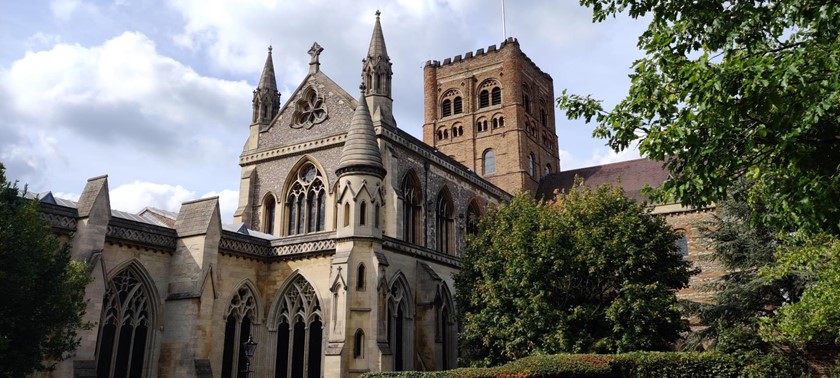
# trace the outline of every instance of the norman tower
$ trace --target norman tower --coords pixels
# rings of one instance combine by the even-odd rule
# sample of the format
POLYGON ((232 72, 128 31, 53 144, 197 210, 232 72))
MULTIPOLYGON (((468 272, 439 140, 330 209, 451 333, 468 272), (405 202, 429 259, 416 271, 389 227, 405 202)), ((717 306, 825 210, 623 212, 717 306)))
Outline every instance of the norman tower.
POLYGON ((559 153, 555 128, 553 100, 554 96, 552 77, 538 68, 522 51, 516 38, 508 38, 498 48, 494 45, 472 52, 439 61, 428 61, 424 68, 424 114, 423 141, 455 159, 499 187, 511 193, 525 190, 534 193, 542 176, 559 170, 559 153))

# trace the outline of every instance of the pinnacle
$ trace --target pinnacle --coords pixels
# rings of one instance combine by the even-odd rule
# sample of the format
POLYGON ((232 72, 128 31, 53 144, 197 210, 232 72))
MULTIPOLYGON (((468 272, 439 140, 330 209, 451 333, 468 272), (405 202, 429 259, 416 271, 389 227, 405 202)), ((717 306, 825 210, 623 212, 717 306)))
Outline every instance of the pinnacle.
POLYGON ((355 110, 340 159, 337 171, 345 171, 351 168, 372 170, 384 174, 384 169, 379 148, 370 113, 364 94, 364 85, 360 86, 361 93, 358 100, 358 105, 355 110))
POLYGON ((270 45, 268 48, 268 53, 263 71, 262 72, 258 86, 258 89, 268 89, 272 93, 277 92, 277 87, 272 56, 272 48, 270 45))
POLYGON ((380 21, 380 13, 377 9, 376 16, 376 20, 371 40, 368 54, 368 58, 375 58, 379 57, 386 60, 389 60, 385 43, 384 37, 381 26, 380 21))

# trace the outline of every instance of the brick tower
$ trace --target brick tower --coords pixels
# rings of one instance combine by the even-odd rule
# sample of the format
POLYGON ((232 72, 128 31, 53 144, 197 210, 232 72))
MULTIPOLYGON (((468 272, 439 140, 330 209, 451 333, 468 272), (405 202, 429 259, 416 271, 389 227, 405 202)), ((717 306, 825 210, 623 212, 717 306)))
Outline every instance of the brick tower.
POLYGON ((476 172, 509 193, 524 191, 535 193, 541 176, 559 170, 559 153, 555 128, 553 80, 548 74, 540 70, 521 50, 516 38, 509 38, 497 47, 493 45, 483 49, 439 61, 428 61, 424 68, 424 115, 423 140, 476 172))

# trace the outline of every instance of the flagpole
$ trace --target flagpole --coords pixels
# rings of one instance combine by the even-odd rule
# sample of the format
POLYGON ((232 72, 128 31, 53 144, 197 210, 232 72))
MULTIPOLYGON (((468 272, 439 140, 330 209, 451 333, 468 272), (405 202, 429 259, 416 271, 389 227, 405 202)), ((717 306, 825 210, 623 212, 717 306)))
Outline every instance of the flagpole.
POLYGON ((501 0, 502 21, 502 23, 503 41, 508 39, 507 38, 506 29, 505 10, 505 1, 501 0))

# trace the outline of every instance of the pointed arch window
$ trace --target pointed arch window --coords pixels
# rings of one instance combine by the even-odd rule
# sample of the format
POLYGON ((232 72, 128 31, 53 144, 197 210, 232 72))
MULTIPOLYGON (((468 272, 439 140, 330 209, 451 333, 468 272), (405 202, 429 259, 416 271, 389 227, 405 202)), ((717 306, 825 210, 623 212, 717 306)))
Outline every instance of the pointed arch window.
POLYGON ((478 223, 481 212, 478 203, 473 199, 468 206, 467 213, 466 226, 466 230, 468 234, 476 234, 478 231, 478 223))
POLYGON ((225 325, 224 344, 221 376, 224 378, 243 378, 247 377, 247 359, 244 349, 240 346, 246 342, 251 334, 256 312, 256 302, 254 294, 247 286, 243 286, 234 294, 225 314, 225 325))
POLYGON ((275 377, 321 377, 322 372, 321 361, 323 334, 322 311, 315 290, 304 277, 298 276, 292 282, 284 294, 281 300, 278 323, 275 364, 275 377))
POLYGON ((367 209, 367 207, 366 202, 362 201, 360 205, 359 221, 359 225, 366 225, 367 209))
POLYGON ((294 235, 325 230, 326 193, 323 176, 319 170, 311 163, 305 163, 296 173, 295 180, 287 193, 286 202, 287 216, 287 235, 294 235))
POLYGON ((357 269, 356 282, 356 287, 357 291, 363 291, 365 290, 366 282, 366 269, 364 264, 360 263, 357 269))
POLYGON ((263 209, 264 209, 263 220, 263 228, 262 232, 269 234, 274 234, 275 219, 276 209, 276 201, 273 195, 269 194, 265 197, 263 209))
POLYGON ((422 209, 423 197, 419 181, 413 171, 409 171, 405 176, 401 185, 403 220, 403 237, 405 241, 415 244, 420 244, 422 240, 422 233, 424 228, 422 226, 422 218, 423 214, 422 209))
POLYGON ((535 175, 536 161, 535 156, 533 153, 529 153, 528 158, 528 171, 529 175, 533 177, 535 175))
POLYGON ((100 325, 96 357, 98 377, 139 377, 144 376, 146 361, 149 357, 149 348, 154 322, 150 299, 150 290, 143 284, 134 268, 130 267, 123 270, 108 282, 105 294, 103 298, 103 308, 100 325))
POLYGON ((392 284, 388 293, 387 307, 386 320, 387 318, 386 331, 386 337, 393 353, 393 365, 394 371, 402 371, 411 368, 410 361, 410 347, 413 336, 411 332, 413 328, 410 310, 411 306, 409 302, 409 292, 406 285, 400 280, 396 280, 392 284))
POLYGON ((449 193, 444 188, 438 196, 436 210, 436 228, 437 250, 442 253, 449 254, 454 254, 454 230, 453 205, 449 193))
POLYGON ((354 358, 364 358, 364 331, 358 328, 354 336, 353 353, 354 358))
POLYGON ((438 287, 435 297, 435 314, 436 318, 435 341, 441 344, 439 359, 439 370, 446 370, 455 366, 456 337, 456 332, 455 323, 453 317, 453 309, 451 296, 449 291, 442 282, 438 287))
POLYGON ((496 159, 494 151, 491 149, 487 149, 483 154, 482 161, 483 159, 483 175, 486 176, 494 174, 496 170, 496 159))

